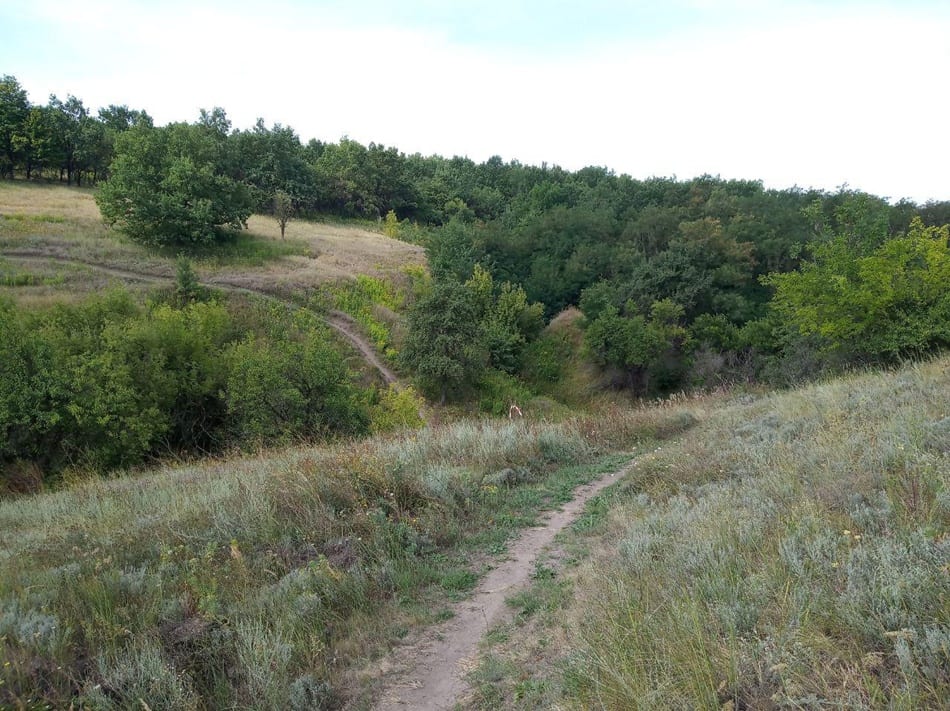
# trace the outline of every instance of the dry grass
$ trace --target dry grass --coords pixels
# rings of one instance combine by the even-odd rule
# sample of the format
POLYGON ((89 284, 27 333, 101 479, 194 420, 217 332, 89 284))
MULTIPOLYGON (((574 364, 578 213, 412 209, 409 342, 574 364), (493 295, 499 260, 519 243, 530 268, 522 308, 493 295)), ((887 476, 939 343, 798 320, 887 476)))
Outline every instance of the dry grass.
POLYGON ((173 260, 153 253, 109 229, 102 221, 94 197, 94 190, 19 181, 0 181, 0 251, 25 251, 35 254, 100 264, 129 270, 168 275, 174 274, 173 260))
MULTIPOLYGON (((196 250, 192 256, 201 277, 274 292, 305 291, 321 284, 368 274, 388 279, 401 279, 404 267, 425 265, 424 251, 420 247, 389 238, 361 227, 295 219, 288 224, 286 240, 280 240, 277 222, 270 217, 254 215, 237 242, 210 249, 196 250)), ((102 223, 92 190, 20 181, 0 181, 0 250, 23 251, 168 276, 174 274, 175 249, 156 251, 135 244, 102 223)))
POLYGON ((248 229, 250 235, 277 245, 288 244, 300 245, 298 252, 253 269, 234 270, 225 265, 215 269, 213 278, 253 289, 262 289, 278 293, 305 293, 323 284, 351 280, 360 275, 370 275, 400 284, 406 281, 404 271, 406 267, 423 267, 426 263, 424 250, 420 247, 386 237, 359 227, 314 221, 294 220, 288 224, 285 241, 281 242, 276 221, 268 216, 255 215, 249 220, 248 229))
POLYGON ((21 308, 32 310, 42 310, 58 304, 77 304, 89 296, 121 284, 130 289, 146 289, 150 286, 141 282, 124 280, 101 272, 82 264, 68 264, 40 257, 29 259, 5 260, 0 256, 0 298, 9 298, 21 308))
POLYGON ((95 189, 66 187, 61 185, 16 181, 0 181, 0 214, 7 218, 13 215, 52 216, 79 223, 101 223, 100 213, 94 199, 95 189))
MULTIPOLYGON (((743 397, 707 412, 705 422, 688 436, 641 459, 635 472, 596 503, 577 538, 590 548, 577 572, 569 615, 559 609, 556 624, 567 620, 566 637, 546 632, 548 639, 572 639, 571 645, 548 653, 567 667, 562 675, 549 665, 532 680, 548 689, 543 698, 571 708, 637 709, 721 708, 944 708, 950 689, 950 360, 941 359, 893 373, 857 375, 787 393, 743 397)), ((512 698, 525 664, 488 688, 508 692, 491 707, 524 708, 524 701, 512 698)))
MULTIPOLYGON (((446 596, 463 593, 475 578, 472 568, 491 550, 498 552, 517 528, 531 524, 539 510, 563 498, 597 469, 562 465, 591 463, 600 455, 589 440, 610 441, 608 433, 584 431, 579 423, 552 425, 481 421, 323 448, 301 448, 161 469, 115 479, 83 482, 68 490, 0 503, 0 674, 0 706, 127 708, 322 708, 360 694, 347 670, 391 643, 408 625, 434 621, 446 596)), ((658 408, 622 417, 627 438, 662 429, 670 413, 658 408)))

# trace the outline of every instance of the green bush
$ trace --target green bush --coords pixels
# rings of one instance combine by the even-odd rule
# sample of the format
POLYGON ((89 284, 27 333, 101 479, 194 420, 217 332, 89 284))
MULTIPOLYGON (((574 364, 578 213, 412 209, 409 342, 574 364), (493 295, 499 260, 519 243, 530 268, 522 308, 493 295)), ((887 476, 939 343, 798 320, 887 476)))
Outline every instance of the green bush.
POLYGON ((262 444, 366 432, 369 416, 339 354, 331 347, 325 331, 313 318, 293 317, 285 310, 250 311, 236 319, 222 303, 136 304, 127 292, 114 291, 76 306, 59 306, 45 312, 19 313, 8 303, 0 303, 0 455, 3 487, 14 490, 37 488, 44 476, 69 468, 103 471, 134 465, 163 454, 219 451, 230 445, 262 444))

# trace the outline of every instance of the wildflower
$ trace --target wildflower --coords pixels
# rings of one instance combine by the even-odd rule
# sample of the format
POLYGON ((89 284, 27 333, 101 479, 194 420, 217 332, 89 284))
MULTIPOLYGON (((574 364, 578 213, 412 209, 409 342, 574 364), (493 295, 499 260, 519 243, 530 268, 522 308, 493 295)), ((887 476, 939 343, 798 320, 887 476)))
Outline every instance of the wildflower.
POLYGON ((842 531, 843 535, 851 535, 851 531, 847 529, 845 529, 842 531))

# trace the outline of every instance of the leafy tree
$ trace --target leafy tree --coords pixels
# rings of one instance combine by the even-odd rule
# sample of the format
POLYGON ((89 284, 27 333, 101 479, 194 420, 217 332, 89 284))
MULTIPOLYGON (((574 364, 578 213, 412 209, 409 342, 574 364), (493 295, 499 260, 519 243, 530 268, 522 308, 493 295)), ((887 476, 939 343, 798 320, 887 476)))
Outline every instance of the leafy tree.
POLYGON ((200 284, 192 263, 185 255, 179 255, 176 261, 176 276, 174 292, 174 300, 177 306, 182 307, 190 303, 208 300, 209 290, 200 284))
POLYGON ((449 395, 455 395, 477 382, 485 366, 487 354, 480 340, 481 333, 477 306, 471 290, 452 280, 437 281, 430 294, 418 301, 409 312, 407 338, 400 356, 404 364, 415 372, 424 390, 439 397, 440 402, 444 404, 449 395))
POLYGON ((285 236, 285 230, 287 225, 293 216, 294 210, 292 198, 289 194, 279 189, 274 195, 273 200, 273 215, 279 226, 282 240, 285 236))
POLYGON ((239 441, 252 443, 263 442, 286 442, 303 437, 362 434, 369 427, 368 415, 352 384, 340 354, 327 344, 324 333, 312 331, 277 341, 251 336, 232 347, 228 354, 229 368, 226 396, 232 431, 239 441))
POLYGON ((677 386, 680 382, 684 369, 684 354, 687 343, 687 332, 680 324, 684 310, 672 301, 664 300, 652 304, 649 318, 637 313, 623 314, 612 304, 602 309, 596 318, 589 322, 585 332, 585 346, 600 365, 618 368, 624 374, 627 386, 637 395, 643 395, 677 386))
POLYGON ((55 151, 56 139, 54 126, 48 108, 43 106, 34 106, 30 110, 21 133, 15 137, 16 147, 21 159, 24 172, 27 180, 31 179, 35 171, 40 173, 54 162, 56 155, 55 151))
POLYGON ((847 232, 813 247, 811 257, 796 272, 771 275, 764 281, 775 288, 772 308, 800 334, 819 337, 828 352, 844 355, 849 358, 892 361, 901 357, 919 355, 950 346, 950 255, 948 227, 927 227, 915 217, 906 235, 888 240, 865 255, 868 243, 847 232))
POLYGON ((383 231, 386 236, 393 239, 398 239, 400 231, 399 222, 395 211, 389 210, 385 216, 383 231))
POLYGON ((515 372, 519 368, 521 354, 528 342, 539 335, 543 326, 543 307, 540 303, 529 304, 524 289, 505 281, 498 290, 490 273, 480 265, 475 265, 473 276, 464 284, 470 292, 475 306, 482 335, 481 339, 488 353, 488 366, 509 373, 515 372))
POLYGON ((201 122, 194 124, 172 124, 163 128, 154 128, 143 123, 116 136, 116 156, 110 168, 110 178, 102 185, 96 198, 104 218, 137 241, 158 245, 214 242, 227 238, 225 227, 236 229, 246 226, 252 204, 246 187, 228 175, 231 159, 228 151, 225 118, 221 115, 204 114, 201 122))
POLYGON ((425 246, 430 270, 435 280, 453 280, 461 282, 467 280, 473 272, 476 260, 474 245, 474 226, 459 220, 452 220, 440 229, 433 232, 425 246))
POLYGON ((144 125, 153 126, 153 119, 143 110, 130 109, 127 105, 119 105, 111 104, 107 107, 100 108, 98 113, 99 119, 112 133, 121 133, 137 125, 144 125))
POLYGON ((256 210, 263 212, 270 211, 273 206, 273 197, 279 191, 289 195, 295 207, 313 202, 315 189, 313 170, 306 162, 304 149, 297 135, 291 127, 278 124, 269 129, 265 127, 262 119, 258 119, 252 130, 236 132, 230 139, 235 153, 236 171, 234 175, 249 186, 256 210))
POLYGON ((10 75, 3 75, 0 79, 0 177, 14 177, 14 169, 19 160, 22 143, 22 138, 30 109, 26 91, 22 88, 16 78, 10 75))

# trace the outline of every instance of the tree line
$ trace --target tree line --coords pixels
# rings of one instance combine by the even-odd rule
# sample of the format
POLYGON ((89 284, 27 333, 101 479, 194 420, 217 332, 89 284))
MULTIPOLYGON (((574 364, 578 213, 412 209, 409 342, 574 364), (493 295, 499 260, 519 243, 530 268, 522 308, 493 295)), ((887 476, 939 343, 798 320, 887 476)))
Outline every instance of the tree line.
POLYGON ((456 344, 425 336, 408 342, 407 366, 417 371, 440 400, 474 382, 479 362, 508 375, 532 367, 522 361, 541 330, 501 319, 488 304, 516 293, 523 310, 549 319, 568 306, 578 306, 584 314, 587 352, 621 385, 643 395, 731 378, 791 379, 829 367, 887 362, 944 348, 946 295, 940 227, 950 222, 950 202, 894 202, 856 190, 767 189, 757 180, 726 180, 707 175, 687 180, 659 177, 640 180, 597 166, 571 172, 556 166, 531 166, 494 157, 480 163, 461 157, 406 155, 395 148, 352 140, 302 142, 292 128, 279 124, 235 131, 222 108, 201 112, 198 121, 156 127, 145 112, 112 106, 92 118, 75 97, 32 108, 14 77, 0 82, 0 142, 4 175, 43 175, 99 181, 98 201, 105 219, 139 241, 154 244, 210 242, 225 238, 255 211, 386 219, 386 233, 425 241, 434 278, 433 297, 418 304, 440 311, 431 320, 414 313, 409 333, 450 333, 444 318, 453 313, 466 321, 456 344), (59 112, 72 116, 47 143, 28 141, 28 117, 59 112), (97 153, 81 137, 95 135, 101 125, 108 149, 95 169, 83 158, 97 153), (30 152, 38 145, 59 145, 56 161, 30 152), (859 332, 844 323, 869 314, 877 321, 859 332), (876 336, 889 322, 903 337, 876 336), (486 274, 492 284, 490 296, 478 292, 486 274), (438 342, 446 348, 442 354, 425 350, 438 342), (465 329, 481 322, 478 335, 465 329), (847 301, 847 314, 834 310, 847 301))

